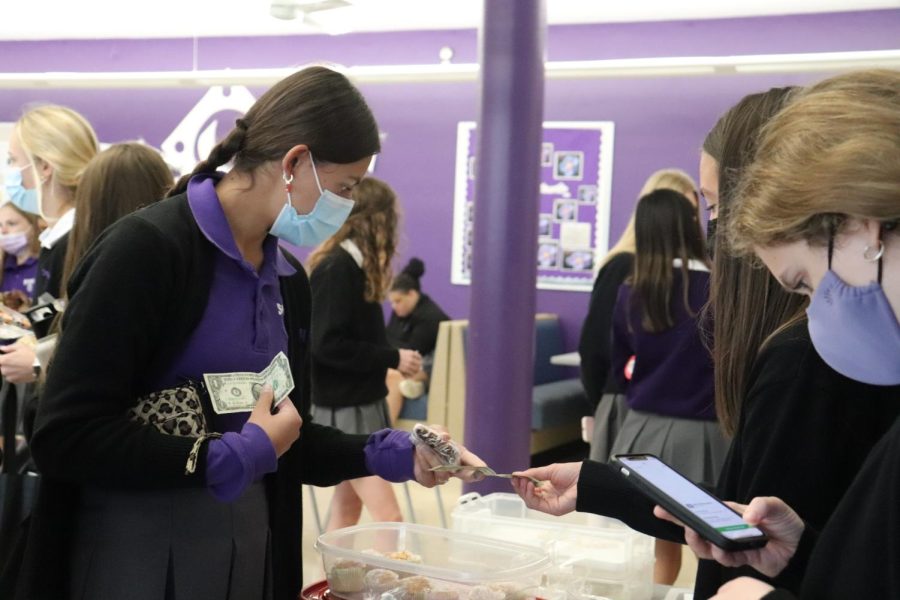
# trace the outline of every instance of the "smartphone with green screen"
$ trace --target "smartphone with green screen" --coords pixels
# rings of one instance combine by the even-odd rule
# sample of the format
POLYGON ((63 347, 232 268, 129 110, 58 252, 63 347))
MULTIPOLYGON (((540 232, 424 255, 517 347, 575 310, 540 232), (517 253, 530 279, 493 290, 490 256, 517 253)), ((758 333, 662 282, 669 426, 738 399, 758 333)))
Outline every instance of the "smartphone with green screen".
POLYGON ((768 542, 767 537, 761 530, 745 522, 740 515, 717 498, 688 479, 654 455, 648 454, 621 454, 613 456, 613 462, 622 474, 655 503, 661 506, 706 540, 727 551, 737 551, 762 547, 768 542))

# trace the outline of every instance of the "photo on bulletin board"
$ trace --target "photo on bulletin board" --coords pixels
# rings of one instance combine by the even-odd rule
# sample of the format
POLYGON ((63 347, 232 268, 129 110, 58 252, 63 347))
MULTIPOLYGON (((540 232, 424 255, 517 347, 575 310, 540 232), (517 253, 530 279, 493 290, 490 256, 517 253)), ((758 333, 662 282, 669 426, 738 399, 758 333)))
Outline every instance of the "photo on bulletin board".
POLYGON ((545 237, 552 236, 553 230, 553 215, 549 214, 540 214, 538 222, 538 233, 539 237, 545 237))
POLYGON ((593 260, 593 252, 588 249, 582 249, 580 250, 571 250, 563 251, 562 266, 563 270, 584 271, 592 272, 594 263, 593 260))
POLYGON ((554 147, 552 143, 542 143, 541 166, 552 166, 553 162, 553 155, 554 147))
POLYGON ((578 201, 584 203, 595 204, 597 200, 597 187, 594 185, 580 185, 578 188, 578 201))
MULTIPOLYGON (((593 286, 594 270, 608 251, 614 140, 614 124, 609 121, 554 121, 544 123, 540 162, 540 187, 534 192, 539 198, 537 204, 537 288, 542 289, 590 292, 593 286)), ((451 267, 451 283, 467 286, 471 281, 472 262, 477 259, 474 248, 475 162, 478 134, 475 122, 459 122, 457 129, 457 144, 451 267)))
POLYGON ((564 199, 558 199, 554 201, 553 208, 553 217, 558 222, 578 221, 578 203, 576 200, 564 199))
POLYGON ((579 151, 556 151, 553 158, 554 172, 555 179, 560 180, 583 180, 584 153, 579 151))
POLYGON ((559 260, 559 245, 557 241, 552 240, 550 241, 541 241, 538 246, 537 259, 537 265, 539 269, 547 269, 558 268, 559 260))

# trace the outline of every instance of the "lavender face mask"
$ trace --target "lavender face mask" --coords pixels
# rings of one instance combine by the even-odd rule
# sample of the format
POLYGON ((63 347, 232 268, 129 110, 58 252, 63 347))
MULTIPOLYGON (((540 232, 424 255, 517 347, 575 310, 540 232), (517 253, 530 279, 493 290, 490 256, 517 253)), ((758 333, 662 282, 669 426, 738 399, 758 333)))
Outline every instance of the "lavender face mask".
POLYGON ((831 269, 831 245, 829 251, 829 268, 814 294, 807 310, 809 331, 813 345, 825 362, 836 371, 854 380, 875 385, 900 385, 900 325, 881 285, 881 263, 878 269, 878 281, 865 286, 850 286, 840 279, 831 269))

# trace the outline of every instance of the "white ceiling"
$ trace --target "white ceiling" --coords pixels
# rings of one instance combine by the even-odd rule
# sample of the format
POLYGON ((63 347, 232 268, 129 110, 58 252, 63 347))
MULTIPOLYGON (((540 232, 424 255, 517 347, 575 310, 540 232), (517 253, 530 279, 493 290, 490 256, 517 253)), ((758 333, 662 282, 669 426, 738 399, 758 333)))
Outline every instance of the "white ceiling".
MULTIPOLYGON (((310 14, 308 22, 279 20, 269 15, 271 0, 5 0, 0 20, 0 40, 49 39, 194 37, 326 33, 477 28, 481 18, 482 0, 348 0, 352 6, 310 14)), ((678 20, 900 8, 900 0, 684 0, 632 0, 625 2, 606 0, 546 0, 549 24, 562 24, 678 20)))

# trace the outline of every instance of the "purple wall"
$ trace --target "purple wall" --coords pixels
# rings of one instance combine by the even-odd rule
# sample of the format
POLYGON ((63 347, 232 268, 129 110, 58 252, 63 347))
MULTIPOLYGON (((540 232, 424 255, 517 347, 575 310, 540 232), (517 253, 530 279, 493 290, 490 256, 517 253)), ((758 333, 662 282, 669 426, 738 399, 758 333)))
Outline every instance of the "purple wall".
MULTIPOLYGON (((703 137, 718 115, 744 95, 776 85, 802 84, 822 78, 824 74, 602 80, 549 80, 545 90, 545 120, 612 120, 616 124, 611 239, 615 240, 626 222, 635 197, 646 175, 661 167, 679 167, 696 174, 697 152, 703 137)), ((398 267, 412 254, 424 258, 428 269, 422 285, 453 317, 467 317, 469 288, 450 285, 450 257, 456 122, 477 119, 477 87, 473 83, 369 84, 362 87, 387 137, 375 173, 395 187, 404 205, 405 226, 398 267)), ((854 13, 680 22, 551 27, 547 45, 550 60, 890 49, 900 47, 900 9, 854 13)), ((353 34, 349 35, 199 40, 198 68, 282 67, 322 59, 349 65, 436 62, 439 48, 449 44, 456 52, 455 62, 475 62, 477 49, 476 31, 353 34)), ((60 102, 81 111, 93 124, 104 142, 142 137, 157 146, 204 92, 199 89, 137 90, 4 90, 0 100, 0 121, 14 120, 28 102, 60 102)), ((52 42, 0 42, 0 72, 55 71, 180 70, 192 67, 191 43, 187 40, 111 40, 52 42)), ((561 314, 568 348, 574 350, 588 301, 587 293, 537 291, 537 310, 561 314)))

